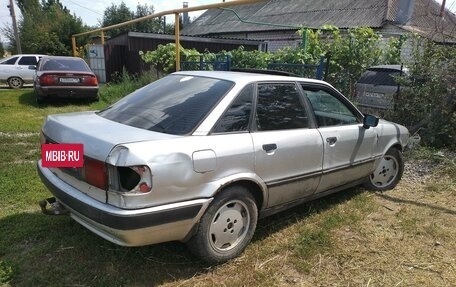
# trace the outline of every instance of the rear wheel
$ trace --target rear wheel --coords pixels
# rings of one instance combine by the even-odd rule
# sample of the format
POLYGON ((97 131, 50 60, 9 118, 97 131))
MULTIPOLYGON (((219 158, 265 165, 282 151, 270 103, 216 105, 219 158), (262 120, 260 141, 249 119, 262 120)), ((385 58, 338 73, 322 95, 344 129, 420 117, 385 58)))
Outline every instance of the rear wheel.
POLYGON ((190 251, 203 260, 212 264, 222 263, 234 258, 241 254, 248 244, 253 236, 256 226, 258 215, 257 207, 253 197, 249 190, 241 186, 233 186, 226 189, 220 194, 216 196, 199 222, 196 233, 187 243, 190 251))
POLYGON ((8 82, 9 87, 13 89, 18 89, 22 87, 23 85, 23 80, 21 78, 17 77, 13 77, 9 78, 7 82, 8 82))
POLYGON ((403 173, 404 165, 403 159, 402 152, 395 148, 391 148, 383 157, 375 170, 369 177, 366 181, 365 186, 372 190, 379 191, 383 191, 393 189, 401 179, 403 173))

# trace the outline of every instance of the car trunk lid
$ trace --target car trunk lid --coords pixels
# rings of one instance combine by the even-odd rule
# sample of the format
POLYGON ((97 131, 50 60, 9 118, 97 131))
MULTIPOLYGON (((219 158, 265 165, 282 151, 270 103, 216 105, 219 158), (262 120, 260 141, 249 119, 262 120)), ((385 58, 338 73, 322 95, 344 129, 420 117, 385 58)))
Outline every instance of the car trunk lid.
POLYGON ((43 127, 43 133, 51 142, 58 143, 82 143, 84 146, 84 155, 88 157, 102 161, 105 161, 111 151, 116 145, 134 142, 160 140, 172 138, 176 136, 151 131, 137 128, 112 121, 99 116, 93 112, 83 112, 53 115, 48 116, 43 127))

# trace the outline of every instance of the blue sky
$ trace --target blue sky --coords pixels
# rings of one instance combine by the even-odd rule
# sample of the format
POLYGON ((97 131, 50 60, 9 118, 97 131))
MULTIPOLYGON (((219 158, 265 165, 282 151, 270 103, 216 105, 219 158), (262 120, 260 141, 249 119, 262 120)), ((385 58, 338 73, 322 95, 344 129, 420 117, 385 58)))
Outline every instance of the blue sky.
MULTIPOLYGON (((62 4, 68 8, 73 13, 80 17, 83 21, 85 23, 91 26, 95 26, 101 21, 104 10, 111 5, 111 3, 118 5, 122 2, 122 0, 105 1, 106 0, 60 0, 62 4)), ((181 8, 184 1, 168 0, 123 0, 123 1, 131 10, 135 11, 138 3, 142 5, 144 4, 153 5, 156 12, 181 8)), ((8 1, 0 1, 0 28, 11 25, 11 18, 7 7, 6 6, 8 1)), ((221 2, 223 0, 186 0, 189 4, 189 6, 196 6, 221 2)), ((446 7, 455 14, 456 12, 456 0, 446 0, 446 7)), ((203 11, 189 13, 191 18, 199 16, 203 11)), ((4 37, 0 32, 0 40, 5 41, 4 37)), ((173 19, 172 15, 168 21, 174 20, 173 19)), ((17 7, 15 12, 19 15, 17 7)), ((437 0, 440 4, 443 0, 437 0)))

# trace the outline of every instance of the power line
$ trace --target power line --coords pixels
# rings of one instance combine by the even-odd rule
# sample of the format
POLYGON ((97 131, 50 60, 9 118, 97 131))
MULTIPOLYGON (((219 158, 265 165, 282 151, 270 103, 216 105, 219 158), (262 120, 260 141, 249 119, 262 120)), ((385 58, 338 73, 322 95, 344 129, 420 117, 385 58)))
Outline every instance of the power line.
POLYGON ((67 0, 70 2, 75 5, 90 11, 99 15, 104 16, 104 15, 96 11, 84 6, 77 3, 71 0, 67 0))

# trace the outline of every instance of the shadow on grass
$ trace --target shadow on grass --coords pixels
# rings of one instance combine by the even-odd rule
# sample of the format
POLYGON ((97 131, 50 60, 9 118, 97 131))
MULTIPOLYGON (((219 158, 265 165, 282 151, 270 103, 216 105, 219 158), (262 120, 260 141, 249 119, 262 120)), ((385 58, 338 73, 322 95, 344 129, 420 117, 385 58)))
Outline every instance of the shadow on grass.
POLYGON ((264 239, 272 234, 288 227, 307 217, 324 211, 350 200, 357 195, 365 191, 364 189, 358 188, 349 188, 351 189, 344 190, 331 195, 310 201, 274 215, 259 220, 253 241, 264 239))
POLYGON ((33 89, 25 90, 19 97, 19 103, 23 105, 33 106, 38 108, 55 107, 63 107, 68 105, 85 106, 92 104, 95 101, 91 99, 80 99, 58 98, 53 98, 45 100, 43 103, 38 104, 35 97, 33 89))
POLYGON ((431 209, 452 215, 456 215, 456 210, 454 210, 447 208, 431 204, 416 201, 398 198, 399 197, 395 197, 381 193, 377 193, 376 195, 384 199, 392 202, 399 203, 414 205, 419 207, 423 207, 431 209))
MULTIPOLYGON (((117 246, 93 234, 67 216, 46 216, 39 213, 22 213, 0 219, 0 233, 8 235, 0 238, 0 258, 10 263, 13 268, 13 277, 10 283, 14 286, 120 286, 128 285, 141 286, 149 286, 189 279, 199 274, 204 274, 213 270, 210 266, 192 256, 183 243, 173 242, 143 247, 130 248, 117 246)), ((334 206, 349 200, 361 192, 361 189, 350 189, 328 197, 310 202, 266 218, 259 221, 253 241, 257 241, 283 229, 310 215, 329 209, 334 206)))

